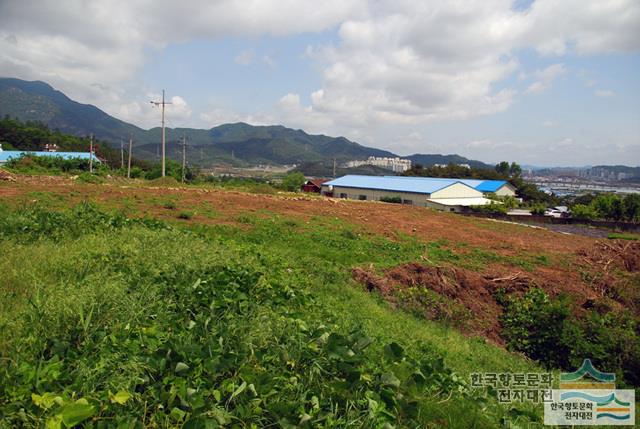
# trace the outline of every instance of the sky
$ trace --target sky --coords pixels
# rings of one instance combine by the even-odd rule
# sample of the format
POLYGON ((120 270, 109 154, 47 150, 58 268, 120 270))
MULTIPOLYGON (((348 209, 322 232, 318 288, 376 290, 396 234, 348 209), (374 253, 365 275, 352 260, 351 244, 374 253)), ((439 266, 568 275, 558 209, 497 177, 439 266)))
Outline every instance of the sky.
POLYGON ((45 81, 78 102, 93 104, 117 118, 148 128, 160 125, 160 112, 148 102, 159 98, 163 88, 172 104, 167 107, 168 126, 207 128, 239 120, 256 125, 279 124, 316 134, 341 135, 359 143, 406 155, 414 153, 454 153, 488 162, 507 160, 538 166, 571 166, 605 164, 640 165, 640 0, 441 0, 185 0, 178 2, 167 0, 0 0, 0 76, 45 81))

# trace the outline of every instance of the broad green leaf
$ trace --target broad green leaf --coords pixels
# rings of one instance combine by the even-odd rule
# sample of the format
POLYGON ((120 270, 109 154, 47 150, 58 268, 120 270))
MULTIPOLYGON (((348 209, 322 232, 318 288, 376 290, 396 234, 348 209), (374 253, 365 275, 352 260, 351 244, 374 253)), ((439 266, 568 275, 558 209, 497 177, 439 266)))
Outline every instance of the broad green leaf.
POLYGON ((47 392, 42 395, 37 395, 39 394, 32 393, 31 397, 34 404, 41 408, 46 409, 51 408, 54 404, 63 405, 64 403, 62 397, 53 393, 47 392))
POLYGON ((215 429, 221 427, 217 420, 200 416, 201 417, 192 418, 187 421, 182 428, 185 429, 215 429))
POLYGON ((123 405, 131 398, 131 396, 128 392, 124 391, 120 390, 122 391, 119 391, 115 394, 111 395, 110 393, 109 398, 112 403, 117 403, 123 405))
POLYGON ((241 385, 233 392, 229 400, 231 400, 237 396, 244 391, 247 386, 247 384, 244 380, 241 385))
POLYGON ((87 403, 86 399, 82 399, 75 402, 64 406, 61 413, 63 423, 68 427, 73 427, 96 414, 97 410, 95 406, 87 403))
POLYGON ((395 387, 399 387, 400 385, 400 381, 395 375, 393 372, 388 372, 381 375, 380 380, 382 384, 395 387))
POLYGON ((396 362, 402 360, 404 356, 404 349, 400 345, 395 342, 393 342, 385 346, 384 351, 386 357, 390 360, 396 362))
POLYGON ((175 407, 171 410, 170 414, 171 418, 176 421, 180 421, 185 417, 186 413, 180 409, 176 407, 175 407))
POLYGON ((57 414, 47 419, 45 425, 45 429, 62 429, 62 416, 61 414, 57 414))
POLYGON ((190 367, 186 364, 182 362, 178 362, 176 365, 175 370, 176 373, 178 373, 189 369, 190 367))

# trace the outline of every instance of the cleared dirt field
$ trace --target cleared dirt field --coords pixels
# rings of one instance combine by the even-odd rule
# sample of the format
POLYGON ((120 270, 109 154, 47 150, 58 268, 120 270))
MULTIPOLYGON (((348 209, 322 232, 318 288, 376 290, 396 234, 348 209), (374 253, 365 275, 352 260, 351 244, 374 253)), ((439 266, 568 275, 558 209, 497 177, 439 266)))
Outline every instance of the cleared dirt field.
POLYGON ((354 278, 370 290, 375 289, 385 294, 393 287, 409 287, 418 283, 460 304, 476 315, 477 323, 468 331, 483 335, 499 343, 498 317, 501 310, 492 297, 498 287, 518 294, 532 287, 542 287, 552 296, 563 294, 573 296, 578 310, 606 298, 608 306, 632 308, 637 313, 637 299, 631 283, 620 272, 634 273, 640 266, 640 243, 601 239, 552 231, 540 228, 444 213, 425 208, 384 203, 333 199, 299 194, 256 194, 212 187, 164 187, 113 181, 101 185, 83 184, 68 178, 39 176, 14 176, 12 180, 0 181, 0 202, 17 206, 36 202, 52 207, 64 207, 85 201, 91 201, 108 208, 118 209, 134 216, 147 216, 187 224, 222 224, 250 228, 242 217, 251 216, 266 218, 280 216, 304 222, 307 228, 313 228, 318 219, 342 222, 354 226, 363 233, 383 236, 393 240, 411 237, 425 243, 439 243, 462 263, 432 268, 419 265, 431 261, 416 261, 416 265, 399 266, 382 272, 373 267, 355 267, 354 278), (482 261, 471 271, 462 269, 467 261, 482 261))
POLYGON ((133 205, 135 209, 160 218, 174 218, 175 214, 163 209, 161 201, 168 200, 174 201, 178 209, 193 210, 194 216, 190 222, 207 223, 231 223, 239 215, 245 213, 265 214, 270 213, 310 220, 315 216, 333 217, 354 224, 360 225, 368 231, 393 238, 399 234, 414 235, 425 241, 446 240, 452 243, 464 243, 504 254, 516 255, 520 252, 573 253, 578 249, 595 242, 592 238, 557 233, 542 229, 459 216, 454 214, 442 213, 425 208, 384 203, 343 200, 292 194, 264 195, 212 188, 164 188, 152 186, 138 186, 120 185, 116 183, 97 185, 79 184, 70 179, 44 176, 16 176, 17 182, 0 182, 0 198, 8 202, 37 200, 47 196, 57 196, 71 202, 89 200, 124 209, 133 205), (216 213, 216 217, 204 216, 202 207, 207 207, 216 213))

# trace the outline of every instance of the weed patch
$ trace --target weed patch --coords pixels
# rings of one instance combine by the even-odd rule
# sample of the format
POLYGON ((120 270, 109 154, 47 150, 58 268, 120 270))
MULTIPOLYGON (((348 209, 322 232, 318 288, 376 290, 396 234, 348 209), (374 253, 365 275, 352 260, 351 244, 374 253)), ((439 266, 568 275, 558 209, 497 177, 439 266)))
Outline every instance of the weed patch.
MULTIPOLYGON (((136 425, 170 427, 212 427, 239 424, 250 427, 311 427, 380 426, 425 427, 445 411, 456 413, 453 406, 434 404, 452 398, 467 404, 467 412, 457 414, 456 421, 462 426, 490 427, 505 413, 497 404, 487 409, 486 400, 475 395, 432 348, 420 344, 408 349, 397 342, 384 340, 363 329, 343 324, 342 318, 311 295, 307 273, 293 266, 281 254, 255 252, 255 244, 235 243, 206 229, 176 229, 159 222, 129 219, 117 213, 104 212, 87 203, 70 210, 54 213, 36 207, 18 212, 1 207, 0 250, 6 257, 0 263, 3 273, 9 265, 24 270, 12 277, 0 279, 3 299, 0 316, 0 414, 8 426, 136 425)), ((342 238, 331 244, 351 243, 345 251, 361 246, 360 239, 342 238)), ((258 221, 254 239, 269 232, 258 221)), ((297 235, 290 229, 277 227, 276 235, 288 230, 291 238, 297 235)), ((233 229, 217 229, 218 233, 233 234, 233 229)))

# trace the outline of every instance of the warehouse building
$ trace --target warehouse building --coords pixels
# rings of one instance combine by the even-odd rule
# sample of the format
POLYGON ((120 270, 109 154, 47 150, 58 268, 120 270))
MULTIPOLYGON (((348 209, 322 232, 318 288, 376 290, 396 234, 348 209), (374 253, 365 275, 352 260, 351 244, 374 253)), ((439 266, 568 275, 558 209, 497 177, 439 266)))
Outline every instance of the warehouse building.
POLYGON ((406 204, 430 207, 440 210, 456 212, 464 211, 471 206, 485 205, 492 202, 484 196, 483 191, 476 189, 463 181, 456 179, 430 178, 401 176, 370 176, 349 175, 329 181, 322 184, 322 194, 333 197, 376 201, 394 199, 406 204))

